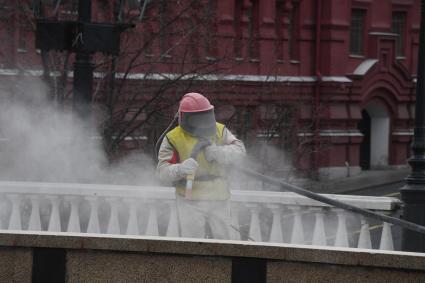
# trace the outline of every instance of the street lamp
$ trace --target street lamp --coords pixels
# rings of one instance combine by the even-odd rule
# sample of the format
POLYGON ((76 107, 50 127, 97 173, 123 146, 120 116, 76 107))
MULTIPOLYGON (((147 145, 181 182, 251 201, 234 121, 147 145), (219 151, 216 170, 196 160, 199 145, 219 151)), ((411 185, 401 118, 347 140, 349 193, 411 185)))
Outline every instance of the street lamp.
POLYGON ((93 23, 91 20, 92 0, 80 0, 78 3, 78 21, 69 21, 47 20, 43 19, 37 20, 36 35, 36 48, 47 51, 50 50, 57 50, 61 51, 66 50, 75 53, 73 88, 73 111, 80 117, 86 120, 91 116, 91 107, 93 76, 94 65, 91 61, 92 54, 96 52, 101 52, 106 54, 119 55, 120 37, 121 32, 127 28, 134 27, 134 24, 118 23, 93 23))
MULTIPOLYGON (((404 203, 403 212, 403 218, 408 221, 416 223, 421 225, 425 225, 425 87, 425 0, 421 0, 421 16, 418 61, 416 93, 415 118, 415 125, 412 146, 412 155, 409 159, 408 162, 411 167, 411 172, 405 180, 405 185, 401 190, 401 198, 404 203)), ((425 235, 414 231, 404 229, 402 233, 402 250, 418 252, 425 252, 425 235)))
POLYGON ((73 109, 82 119, 87 120, 90 118, 91 112, 92 89, 93 79, 93 72, 94 66, 91 60, 91 53, 85 48, 84 43, 85 36, 84 31, 84 26, 91 23, 91 0, 80 0, 78 3, 78 20, 80 29, 77 31, 76 44, 76 54, 74 66, 73 93, 73 109))

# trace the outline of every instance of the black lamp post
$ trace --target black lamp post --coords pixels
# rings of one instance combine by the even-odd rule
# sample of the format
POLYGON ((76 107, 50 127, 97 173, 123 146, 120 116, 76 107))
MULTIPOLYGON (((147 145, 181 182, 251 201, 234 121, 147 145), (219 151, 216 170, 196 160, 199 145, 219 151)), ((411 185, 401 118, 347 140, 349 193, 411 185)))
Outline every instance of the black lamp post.
POLYGON ((91 60, 92 53, 99 52, 109 54, 118 55, 120 42, 120 33, 127 28, 134 27, 134 24, 116 23, 95 23, 91 22, 92 0, 79 0, 78 5, 78 21, 37 20, 36 35, 36 48, 43 50, 67 50, 75 53, 73 88, 73 111, 80 117, 84 119, 90 118, 91 110, 93 75, 94 66, 91 60))
MULTIPOLYGON (((406 184, 401 190, 401 198, 404 203, 403 214, 403 218, 408 221, 416 223, 421 225, 425 225, 425 87, 425 0, 421 0, 421 14, 420 33, 418 57, 417 84, 416 91, 415 120, 415 124, 412 148, 412 155, 408 162, 411 167, 411 173, 405 180, 406 184)), ((404 229, 402 236, 402 249, 406 251, 425 252, 425 235, 414 231, 404 229)))
POLYGON ((73 111, 85 120, 90 118, 91 110, 92 89, 93 81, 93 69, 94 67, 91 61, 91 54, 84 49, 84 24, 87 24, 91 22, 91 0, 80 0, 78 4, 78 22, 80 23, 76 43, 76 59, 74 65, 73 94, 73 111))

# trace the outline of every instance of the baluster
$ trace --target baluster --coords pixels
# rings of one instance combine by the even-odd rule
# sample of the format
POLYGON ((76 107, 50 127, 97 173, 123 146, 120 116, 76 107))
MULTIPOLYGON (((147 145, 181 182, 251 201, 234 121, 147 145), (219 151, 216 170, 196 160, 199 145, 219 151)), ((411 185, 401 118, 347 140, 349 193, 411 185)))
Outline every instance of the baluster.
POLYGON ((157 214, 157 210, 155 204, 156 203, 151 202, 150 201, 148 206, 149 208, 149 214, 147 226, 145 234, 149 236, 158 236, 159 234, 158 229, 157 214))
POLYGON ((134 199, 126 199, 125 202, 129 204, 129 215, 126 233, 126 235, 139 235, 138 221, 137 210, 137 201, 134 199))
POLYGON ((232 240, 241 240, 240 229, 239 225, 239 221, 238 217, 239 215, 239 210, 237 205, 236 204, 232 204, 231 207, 231 219, 230 236, 232 240))
POLYGON ((12 205, 12 209, 9 221, 8 230, 22 230, 21 215, 20 208, 20 204, 22 199, 21 195, 15 194, 8 194, 7 196, 11 201, 12 205))
POLYGON ((35 231, 40 231, 41 229, 40 210, 39 200, 39 196, 33 195, 31 196, 30 197, 32 209, 31 207, 31 213, 28 228, 28 230, 35 231))
POLYGON ((59 205, 60 201, 58 196, 49 196, 48 198, 50 199, 52 207, 51 212, 48 228, 48 231, 53 231, 60 232, 61 230, 61 222, 60 218, 59 205))
POLYGON ((384 221, 383 226, 380 244, 379 250, 394 250, 393 240, 392 237, 391 224, 385 222, 384 221))
POLYGON ((109 202, 111 209, 110 217, 107 230, 107 234, 120 234, 119 220, 118 217, 118 204, 119 200, 115 198, 108 198, 107 201, 109 202))
POLYGON ((281 205, 277 204, 269 204, 268 206, 272 211, 273 216, 272 221, 272 225, 270 233, 270 237, 269 242, 281 243, 284 242, 283 238, 281 220, 281 216, 282 210, 281 205))
POLYGON ((74 196, 67 196, 66 199, 70 202, 71 206, 71 208, 69 220, 67 230, 67 232, 77 232, 77 233, 81 232, 80 222, 79 215, 79 203, 80 201, 78 197, 74 196))
POLYGON ((100 233, 99 214, 98 216, 99 206, 98 197, 88 196, 90 197, 86 197, 86 200, 88 200, 90 204, 90 216, 88 225, 87 229, 87 233, 100 233))
POLYGON ((290 243, 293 244, 304 244, 304 234, 302 222, 302 218, 301 207, 299 206, 288 206, 289 209, 292 210, 293 214, 294 214, 293 219, 293 226, 290 243))
POLYGON ((371 238, 370 233, 369 224, 366 220, 364 216, 360 216, 361 228, 358 243, 358 248, 368 249, 372 249, 371 238))
POLYGON ((9 207, 9 205, 6 197, 4 194, 0 194, 0 229, 6 229, 6 219, 8 215, 9 207))
POLYGON ((334 246, 343 247, 349 247, 348 240, 347 230, 346 221, 346 213, 344 210, 340 209, 335 209, 338 219, 338 223, 336 237, 335 241, 334 246))
POLYGON ((246 205, 249 209, 251 214, 251 219, 249 233, 249 238, 252 240, 257 241, 261 241, 261 230, 259 216, 259 207, 257 204, 251 203, 246 205))
POLYGON ((168 206, 169 204, 170 210, 170 219, 168 225, 166 236, 171 237, 177 237, 179 236, 178 225, 178 220, 177 213, 176 202, 174 201, 167 201, 168 206))
POLYGON ((324 213, 323 208, 317 207, 313 208, 310 209, 315 212, 315 221, 313 235, 312 241, 312 245, 326 246, 327 245, 325 229, 324 218, 324 213))

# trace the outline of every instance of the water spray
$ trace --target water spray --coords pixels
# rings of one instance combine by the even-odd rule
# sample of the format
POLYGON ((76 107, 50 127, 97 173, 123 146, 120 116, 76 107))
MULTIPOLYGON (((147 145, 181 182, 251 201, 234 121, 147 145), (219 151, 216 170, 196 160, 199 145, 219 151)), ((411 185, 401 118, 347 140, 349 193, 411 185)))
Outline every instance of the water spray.
MULTIPOLYGON (((366 209, 361 208, 318 194, 286 182, 280 179, 270 177, 250 169, 241 167, 233 163, 232 166, 237 170, 243 173, 271 184, 277 185, 287 190, 317 201, 368 217, 399 226, 403 228, 425 234, 425 226, 419 225, 415 223, 404 220, 379 213, 366 209)), ((195 160, 200 151, 211 143, 205 139, 200 139, 193 149, 190 157, 195 160)), ((185 196, 187 199, 191 199, 192 193, 192 187, 195 176, 193 175, 186 176, 186 192, 185 196)), ((173 120, 167 128, 162 134, 155 145, 156 155, 158 158, 159 145, 162 140, 179 116, 177 112, 173 120)))

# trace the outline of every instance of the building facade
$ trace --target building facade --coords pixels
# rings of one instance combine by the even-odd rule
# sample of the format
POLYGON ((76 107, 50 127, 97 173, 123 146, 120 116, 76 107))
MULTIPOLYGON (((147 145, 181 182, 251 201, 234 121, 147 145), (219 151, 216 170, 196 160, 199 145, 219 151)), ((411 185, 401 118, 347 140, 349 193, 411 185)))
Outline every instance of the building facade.
MULTIPOLYGON (((130 0, 120 9, 114 1, 93 0, 93 19, 100 22, 117 20, 132 21, 137 18, 136 27, 123 36, 121 44, 122 55, 113 70, 118 81, 128 80, 127 90, 141 88, 153 93, 167 81, 179 82, 179 86, 171 85, 166 91, 168 97, 174 97, 174 103, 188 90, 202 92, 216 104, 218 117, 272 168, 293 167, 302 172, 322 178, 336 178, 356 174, 364 170, 405 166, 410 153, 410 144, 413 133, 415 92, 420 14, 420 0, 247 0, 149 1, 144 9, 134 9, 130 0)), ((55 16, 61 21, 76 16, 77 1, 65 1, 57 11, 54 7, 36 7, 29 5, 31 13, 26 13, 13 1, 0 7, 0 37, 3 42, 0 49, 1 78, 9 80, 19 72, 18 67, 37 72, 43 69, 42 58, 35 48, 32 21, 27 18, 55 16)), ((137 108, 151 98, 147 93, 138 99, 139 103, 119 108, 147 117, 131 120, 137 122, 151 116, 137 108)), ((148 139, 154 139, 151 133, 159 131, 152 124, 146 123, 136 131, 148 139)), ((93 60, 98 63, 105 59, 100 55, 94 55, 93 60)), ((176 107, 171 107, 167 118, 172 117, 176 107)), ((95 70, 100 73, 106 70, 99 67, 95 70)))

